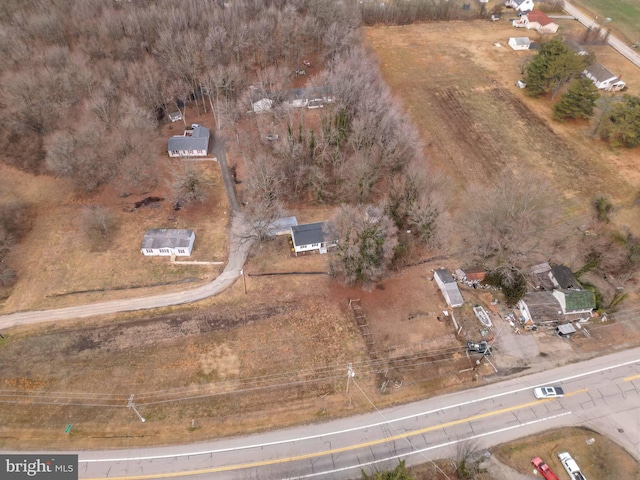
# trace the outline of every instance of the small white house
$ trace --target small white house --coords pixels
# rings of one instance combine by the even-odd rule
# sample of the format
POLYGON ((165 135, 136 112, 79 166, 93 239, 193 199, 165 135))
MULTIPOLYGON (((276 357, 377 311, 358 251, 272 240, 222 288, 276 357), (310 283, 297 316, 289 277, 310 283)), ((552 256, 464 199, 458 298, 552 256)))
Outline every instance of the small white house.
POLYGON ((254 113, 264 113, 270 111, 273 105, 273 100, 265 97, 252 102, 252 109, 254 113))
POLYGON ((514 8, 516 11, 523 12, 530 11, 534 9, 534 4, 533 0, 507 0, 504 4, 508 7, 514 8))
POLYGON ((184 131, 183 135, 172 136, 168 142, 168 153, 170 157, 202 157, 207 156, 210 136, 209 129, 197 124, 192 124, 191 129, 184 131))
POLYGON ((191 254, 195 239, 195 234, 193 230, 181 229, 151 229, 146 232, 143 238, 141 252, 146 256, 190 256, 191 254))
POLYGON ((440 268, 434 272, 434 278, 442 293, 447 305, 453 308, 462 306, 464 302, 463 298, 455 280, 451 273, 446 268, 440 268))
POLYGON ((336 242, 328 237, 324 230, 325 221, 307 224, 297 225, 291 227, 291 237, 295 254, 316 250, 323 254, 327 253, 327 249, 336 245, 336 242))
POLYGON ((508 42, 509 46, 514 50, 529 50, 531 44, 531 40, 527 37, 511 37, 508 42))
POLYGON ((626 83, 601 64, 595 62, 595 64, 588 66, 583 73, 587 78, 591 79, 597 88, 607 91, 619 91, 625 88, 626 83))

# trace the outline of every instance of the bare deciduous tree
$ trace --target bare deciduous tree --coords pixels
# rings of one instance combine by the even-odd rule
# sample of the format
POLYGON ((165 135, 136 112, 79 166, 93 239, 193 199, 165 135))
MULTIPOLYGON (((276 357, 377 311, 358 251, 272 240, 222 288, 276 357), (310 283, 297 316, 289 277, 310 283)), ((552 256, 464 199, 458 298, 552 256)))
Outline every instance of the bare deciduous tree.
POLYGON ((467 214, 464 222, 471 234, 471 240, 478 254, 484 258, 494 257, 499 264, 520 265, 529 253, 535 250, 541 240, 546 238, 551 233, 553 208, 551 190, 546 183, 533 177, 524 179, 517 178, 507 172, 503 172, 494 179, 494 183, 488 186, 476 186, 468 191, 467 214))
POLYGON ((329 225, 328 235, 332 238, 337 240, 337 246, 332 252, 330 264, 332 273, 342 279, 347 285, 358 284, 365 289, 370 289, 383 277, 390 265, 395 253, 395 249, 398 243, 397 236, 397 229, 391 219, 378 207, 370 205, 365 207, 343 206, 339 208, 329 225))
POLYGON ((177 208, 199 202, 203 203, 207 197, 206 187, 209 183, 203 176, 202 172, 195 167, 188 165, 184 162, 182 162, 172 170, 171 178, 168 184, 171 190, 174 206, 177 208))

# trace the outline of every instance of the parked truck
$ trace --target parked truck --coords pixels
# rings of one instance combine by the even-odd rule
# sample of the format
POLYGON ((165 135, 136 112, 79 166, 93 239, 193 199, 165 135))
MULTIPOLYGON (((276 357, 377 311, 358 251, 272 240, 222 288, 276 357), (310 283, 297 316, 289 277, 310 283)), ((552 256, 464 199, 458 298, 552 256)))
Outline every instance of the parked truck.
POLYGON ((543 476, 545 480, 561 480, 557 476, 545 462, 539 457, 534 457, 531 462, 539 473, 543 476))
POLYGON ((563 452, 558 454, 558 458, 561 463, 569 475, 572 480, 586 480, 586 477, 581 473, 580 469, 575 461, 568 452, 563 452))

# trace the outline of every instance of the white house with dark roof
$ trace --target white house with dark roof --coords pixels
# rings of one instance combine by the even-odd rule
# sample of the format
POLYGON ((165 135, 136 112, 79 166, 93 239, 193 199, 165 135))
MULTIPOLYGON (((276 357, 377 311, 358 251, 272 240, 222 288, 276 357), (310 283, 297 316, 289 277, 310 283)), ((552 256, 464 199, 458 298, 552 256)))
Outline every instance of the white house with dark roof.
POLYGON ((534 4, 533 0, 507 0, 504 4, 508 7, 514 8, 517 11, 521 12, 530 11, 534 9, 534 4))
POLYGON ((209 129, 197 124, 192 124, 191 130, 185 130, 183 134, 172 136, 168 141, 168 153, 170 157, 202 157, 207 156, 210 137, 209 129))
POLYGON ((327 249, 336 245, 335 240, 331 239, 325 231, 325 222, 318 222, 314 223, 291 226, 291 235, 294 252, 296 256, 300 253, 317 250, 322 254, 327 253, 327 249))
POLYGON ((151 229, 146 232, 142 240, 141 252, 146 256, 190 256, 192 251, 195 239, 195 234, 193 230, 183 229, 151 229))
POLYGON ((596 87, 606 91, 619 91, 625 88, 626 83, 601 64, 595 63, 586 68, 583 73, 587 78, 591 79, 596 87))
POLYGON ((462 306, 464 302, 462 295, 452 274, 445 268, 441 268, 434 271, 434 278, 442 293, 447 305, 453 308, 462 306))

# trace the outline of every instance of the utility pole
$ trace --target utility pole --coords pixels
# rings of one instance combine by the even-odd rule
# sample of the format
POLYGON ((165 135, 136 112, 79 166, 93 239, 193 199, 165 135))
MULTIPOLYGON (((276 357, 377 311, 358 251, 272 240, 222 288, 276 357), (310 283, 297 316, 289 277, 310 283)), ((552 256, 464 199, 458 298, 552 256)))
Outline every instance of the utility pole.
POLYGON ((350 392, 349 391, 349 386, 351 378, 354 378, 356 374, 355 373, 352 368, 352 363, 349 363, 348 366, 347 382, 346 393, 350 392))
POLYGON ((132 393, 128 401, 127 408, 132 409, 136 414, 142 423, 146 422, 146 419, 142 417, 140 413, 138 411, 135 406, 134 400, 134 396, 132 393))
POLYGON ((245 296, 247 293, 246 279, 245 276, 244 269, 241 269, 241 274, 243 279, 244 291, 245 296))

